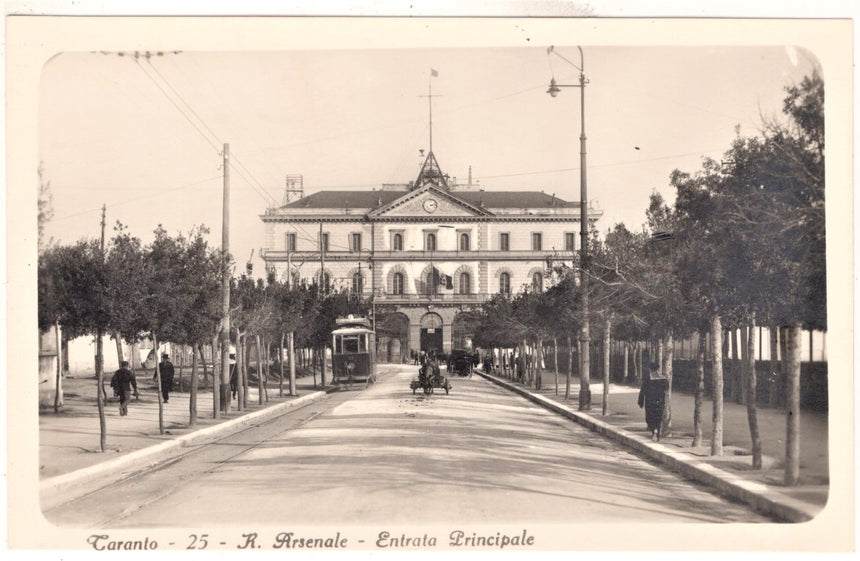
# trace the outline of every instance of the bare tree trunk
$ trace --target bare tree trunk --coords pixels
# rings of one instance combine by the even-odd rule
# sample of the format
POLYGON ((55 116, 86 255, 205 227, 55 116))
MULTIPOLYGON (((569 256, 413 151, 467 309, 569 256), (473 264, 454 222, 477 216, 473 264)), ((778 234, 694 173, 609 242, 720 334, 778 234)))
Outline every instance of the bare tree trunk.
POLYGON ((320 364, 321 384, 324 388, 326 384, 326 347, 324 343, 319 349, 320 359, 320 364))
POLYGON ((694 410, 694 436, 692 444, 693 447, 700 447, 703 439, 702 416, 702 412, 704 401, 705 379, 705 370, 704 366, 706 350, 704 333, 699 332, 697 337, 698 339, 698 346, 696 358, 696 363, 697 381, 695 393, 694 410))
POLYGON ((195 426, 197 422, 197 393, 198 387, 197 364, 197 353, 193 344, 192 345, 192 355, 191 374, 189 402, 189 426, 195 426))
POLYGON ((785 484, 789 486, 795 486, 799 480, 800 448, 800 391, 801 369, 801 324, 790 325, 787 339, 789 366, 787 373, 786 407, 787 419, 785 475, 785 484))
POLYGON ((603 340, 603 392, 602 415, 607 415, 609 396, 610 372, 610 359, 611 325, 611 319, 607 318, 604 323, 603 340))
POLYGON ((297 396, 296 383, 295 354, 294 343, 294 331, 290 331, 288 338, 288 347, 290 370, 290 396, 297 396))
POLYGON ((665 340, 661 342, 663 363, 662 368, 665 376, 668 382, 665 394, 665 403, 661 428, 661 436, 671 436, 672 432, 672 403, 671 399, 672 395, 673 375, 674 347, 674 342, 673 335, 670 333, 665 336, 665 340))
POLYGON ((752 359, 753 368, 755 363, 754 348, 750 351, 749 344, 750 338, 755 336, 749 333, 749 326, 745 325, 741 327, 741 370, 741 404, 748 404, 748 380, 750 375, 749 366, 752 359), (750 354, 753 355, 751 360, 750 354))
POLYGON ((102 345, 102 332, 99 330, 96 337, 96 354, 95 361, 97 385, 97 399, 100 429, 100 451, 103 452, 106 450, 106 430, 105 407, 106 397, 104 387, 104 375, 102 345))
POLYGON ((756 390, 757 392, 756 384, 757 378, 755 368, 755 338, 756 316, 754 311, 750 319, 750 324, 747 329, 746 352, 747 361, 746 370, 746 398, 748 420, 751 438, 753 460, 752 469, 762 469, 762 446, 757 417, 756 390))
POLYGON ((217 351, 220 337, 217 333, 213 338, 212 347, 212 359, 213 381, 213 419, 220 419, 220 386, 218 374, 219 370, 217 364, 216 358, 219 354, 217 351))
POLYGON ((558 349, 557 336, 554 336, 553 339, 554 367, 555 379, 555 395, 558 395, 559 391, 559 379, 558 356, 558 349))
POLYGON ((155 355, 155 375, 157 386, 158 405, 159 417, 159 431, 162 436, 164 433, 163 406, 162 383, 159 363, 157 337, 155 332, 152 332, 153 348, 155 355))
POLYGON ((565 396, 565 400, 569 400, 570 398, 571 378, 573 369, 574 359, 574 350, 569 332, 567 336, 568 354, 568 359, 569 359, 567 375, 566 374, 565 396))
POLYGON ((263 382, 264 402, 269 402, 268 389, 268 380, 270 376, 270 343, 268 339, 263 338, 264 358, 262 361, 263 382))
POLYGON ((57 353, 55 380, 55 391, 54 404, 53 408, 55 413, 58 413, 60 399, 62 394, 61 376, 62 366, 62 348, 59 323, 54 323, 55 335, 55 341, 57 353))
POLYGON ((116 344, 117 358, 117 363, 119 366, 124 359, 124 355, 122 345, 122 339, 118 331, 114 330, 112 334, 116 344))
POLYGON ((68 374, 69 372, 68 349, 68 337, 65 331, 62 331, 61 338, 61 343, 60 356, 61 366, 62 372, 68 374))
POLYGON ((786 406, 788 398, 788 388, 791 364, 790 363, 791 359, 789 349, 790 327, 782 326, 780 329, 780 342, 781 350, 780 373, 779 384, 780 390, 779 397, 779 401, 782 406, 786 406))
POLYGON ((722 355, 723 351, 722 344, 722 332, 721 319, 719 315, 714 315, 712 319, 711 332, 712 337, 713 355, 712 377, 713 381, 713 431, 711 449, 711 455, 716 455, 718 456, 723 454, 723 378, 722 355))
POLYGON ((630 384, 629 375, 629 358, 630 360, 629 351, 629 343, 625 341, 622 343, 623 357, 623 371, 622 378, 625 384, 630 384))
POLYGON ((250 349, 250 343, 248 340, 247 333, 243 337, 243 342, 241 351, 243 359, 242 360, 242 387, 244 408, 248 409, 248 404, 250 384, 250 367, 249 363, 250 349))
POLYGON ((278 361, 279 363, 279 397, 283 397, 284 364, 284 347, 285 333, 282 332, 280 337, 278 361))
POLYGON ((780 365, 778 359, 778 327, 771 325, 767 327, 769 328, 770 355, 770 359, 769 363, 770 367, 768 389, 768 406, 774 408, 778 406, 779 400, 779 386, 780 374, 779 376, 780 365))
POLYGON ((183 391, 183 375, 184 361, 185 345, 180 346, 179 359, 179 391, 183 391))
POLYGON ((263 372, 261 346, 260 336, 255 334, 255 339, 257 354, 257 365, 258 387, 258 405, 262 405, 264 396, 263 383, 263 372))
POLYGON ((542 374, 543 372, 542 363, 544 359, 544 353, 543 340, 539 338, 537 342, 536 350, 536 354, 534 362, 535 378, 535 389, 539 391, 542 389, 542 374))
MULTIPOLYGON (((317 364, 316 355, 317 351, 314 349, 311 350, 312 356, 311 354, 311 359, 313 378, 313 385, 315 389, 317 386, 317 364)), ((306 351, 307 354, 307 348, 306 351)))
POLYGON ((639 341, 635 341, 633 361, 635 381, 637 385, 641 384, 642 380, 642 369, 641 371, 642 355, 641 346, 639 341))

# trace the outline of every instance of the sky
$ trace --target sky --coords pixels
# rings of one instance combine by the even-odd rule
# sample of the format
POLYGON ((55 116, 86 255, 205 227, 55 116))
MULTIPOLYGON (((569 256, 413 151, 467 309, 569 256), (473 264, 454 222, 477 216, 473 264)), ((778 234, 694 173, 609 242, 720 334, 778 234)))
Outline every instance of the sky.
MULTIPOLYGON (((43 66, 39 89, 39 159, 52 196, 53 215, 45 235, 60 244, 98 236, 102 204, 106 205, 108 239, 118 221, 147 243, 159 223, 170 233, 187 233, 193 226, 208 225, 212 245, 221 245, 222 144, 230 144, 230 250, 240 265, 254 255, 255 274, 262 274, 263 225, 258 215, 284 202, 285 175, 302 174, 306 195, 323 189, 371 189, 415 179, 422 161, 420 150, 429 150, 428 87, 432 87, 432 149, 443 171, 465 184, 471 167, 472 180, 487 190, 539 190, 573 202, 580 200, 580 89, 565 87, 556 99, 546 94, 551 77, 561 84, 578 84, 579 51, 575 45, 556 44, 551 54, 545 45, 511 47, 221 51, 184 51, 135 60, 129 51, 63 51, 54 56, 43 66)), ((588 201, 605 212, 597 227, 602 233, 620 222, 637 231, 643 226, 649 195, 656 191, 672 202, 669 176, 674 169, 695 173, 705 156, 719 160, 739 130, 745 136, 758 134, 763 118, 780 117, 785 87, 800 82, 817 64, 814 52, 782 46, 585 46, 584 50, 588 201)))

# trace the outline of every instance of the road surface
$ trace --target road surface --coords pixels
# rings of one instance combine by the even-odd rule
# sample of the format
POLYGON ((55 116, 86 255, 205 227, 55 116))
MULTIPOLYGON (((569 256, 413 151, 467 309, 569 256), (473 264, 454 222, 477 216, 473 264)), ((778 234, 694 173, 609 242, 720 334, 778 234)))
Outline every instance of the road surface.
POLYGON ((743 505, 733 503, 646 461, 576 424, 544 410, 480 378, 453 378, 450 396, 439 390, 431 396, 413 393, 408 387, 416 368, 388 369, 378 383, 363 391, 338 392, 302 408, 209 445, 202 446, 168 464, 46 512, 47 519, 60 526, 102 528, 210 527, 261 524, 343 525, 356 524, 564 524, 574 522, 687 522, 691 523, 770 522, 743 505))

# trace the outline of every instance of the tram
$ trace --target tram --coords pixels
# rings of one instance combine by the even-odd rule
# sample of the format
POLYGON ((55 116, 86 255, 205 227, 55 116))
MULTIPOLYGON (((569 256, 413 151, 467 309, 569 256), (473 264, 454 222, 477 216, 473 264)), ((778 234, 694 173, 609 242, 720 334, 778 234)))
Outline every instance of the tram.
POLYGON ((375 333, 371 328, 371 323, 367 318, 350 315, 344 318, 335 319, 337 327, 332 333, 332 380, 336 386, 349 388, 357 384, 362 384, 366 386, 376 381, 376 348, 375 333))

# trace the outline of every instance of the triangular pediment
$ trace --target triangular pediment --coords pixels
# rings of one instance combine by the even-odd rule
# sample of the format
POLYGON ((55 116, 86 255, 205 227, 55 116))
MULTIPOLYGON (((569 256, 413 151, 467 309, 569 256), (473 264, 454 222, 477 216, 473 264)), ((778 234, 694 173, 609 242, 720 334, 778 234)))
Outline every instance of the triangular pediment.
POLYGON ((410 217, 415 218, 439 216, 446 217, 466 217, 493 216, 491 212, 461 199, 449 191, 438 188, 432 185, 427 185, 407 193, 384 206, 376 209, 368 214, 370 218, 393 217, 410 217))

